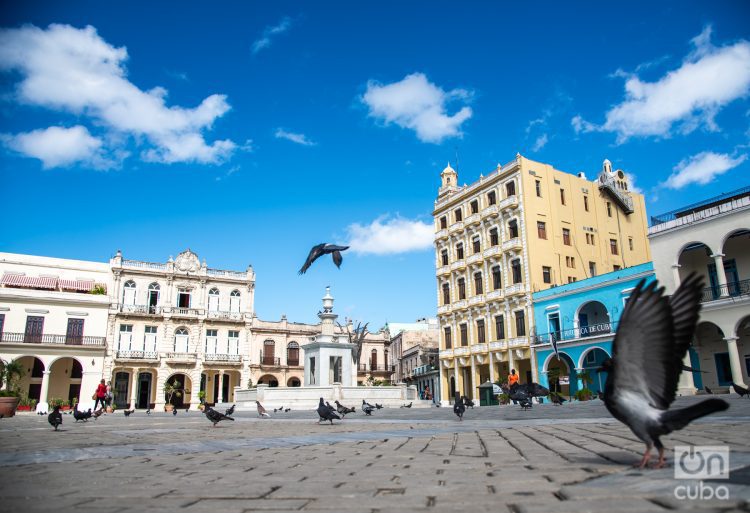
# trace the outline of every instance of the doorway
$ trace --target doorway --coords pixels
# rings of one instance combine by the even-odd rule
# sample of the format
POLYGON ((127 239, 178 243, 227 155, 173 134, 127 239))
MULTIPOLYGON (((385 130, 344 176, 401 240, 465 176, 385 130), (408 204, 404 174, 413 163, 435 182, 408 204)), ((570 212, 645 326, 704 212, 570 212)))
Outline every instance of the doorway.
POLYGON ((138 388, 136 408, 150 408, 151 389, 152 379, 151 373, 140 373, 138 377, 138 388))
POLYGON ((117 372, 115 376, 114 391, 115 396, 114 403, 118 408, 127 408, 129 404, 128 393, 130 373, 125 372, 117 372))

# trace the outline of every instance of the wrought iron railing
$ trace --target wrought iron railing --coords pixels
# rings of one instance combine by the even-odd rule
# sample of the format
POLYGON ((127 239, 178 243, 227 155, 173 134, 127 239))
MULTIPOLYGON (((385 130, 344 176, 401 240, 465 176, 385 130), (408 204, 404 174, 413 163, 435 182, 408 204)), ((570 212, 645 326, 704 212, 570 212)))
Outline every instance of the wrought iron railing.
POLYGON ((149 314, 150 315, 161 315, 162 309, 160 306, 152 305, 140 305, 122 304, 118 304, 118 310, 123 313, 149 314))
POLYGON ((535 335, 533 338, 533 345, 547 344, 552 342, 552 340, 558 341, 566 341, 603 335, 616 332, 617 322, 607 322, 605 323, 599 323, 577 328, 562 330, 535 335))
POLYGON ((259 360, 261 365, 266 366, 280 366, 280 357, 276 357, 272 355, 266 355, 261 351, 259 360))
POLYGON ((150 351, 116 351, 116 359, 127 359, 158 360, 158 353, 150 351))
POLYGON ((241 355, 237 354, 225 354, 211 353, 207 353, 203 356, 205 356, 205 361, 230 362, 241 362, 241 355))
POLYGON ((70 345, 76 346, 105 347, 105 337, 85 336, 50 334, 33 334, 9 332, 4 332, 0 334, 0 342, 18 343, 41 344, 70 345))
POLYGON ((720 285, 704 288, 703 291, 701 301, 706 302, 717 300, 726 297, 736 297, 750 294, 750 279, 733 282, 730 282, 724 285, 720 285))

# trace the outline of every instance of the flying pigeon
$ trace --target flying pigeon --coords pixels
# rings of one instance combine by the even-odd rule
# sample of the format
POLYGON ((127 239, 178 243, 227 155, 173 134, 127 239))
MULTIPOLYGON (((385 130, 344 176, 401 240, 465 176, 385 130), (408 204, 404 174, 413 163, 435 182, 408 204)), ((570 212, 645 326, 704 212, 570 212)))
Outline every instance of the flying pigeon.
POLYGON ((519 384, 517 383, 508 388, 503 389, 510 399, 520 404, 524 410, 531 408, 532 403, 531 399, 534 397, 543 397, 549 395, 549 390, 539 384, 534 382, 523 384, 519 384))
POLYGON ((229 408, 225 410, 225 415, 229 416, 233 414, 235 410, 235 404, 231 404, 233 405, 229 408))
POLYGON ((750 397, 750 389, 742 387, 742 386, 732 382, 732 386, 736 393, 741 397, 748 396, 749 399, 750 397))
POLYGON ((668 410, 675 397, 683 359, 689 347, 699 315, 703 281, 693 272, 680 285, 671 297, 665 297, 663 287, 657 289, 657 282, 653 281, 647 287, 643 279, 636 287, 625 306, 613 344, 613 357, 605 360, 599 370, 608 371, 604 394, 605 405, 613 416, 628 426, 634 434, 646 444, 646 450, 640 463, 640 469, 647 466, 652 448, 656 447, 660 455, 656 468, 665 466, 664 449, 660 437, 685 427, 693 420, 718 411, 726 410, 730 405, 721 399, 711 398, 684 408, 668 410))
POLYGON ((453 411, 458 417, 461 422, 466 408, 464 403, 459 392, 455 392, 454 405, 453 411))
POLYGON ((53 412, 49 414, 48 418, 48 422, 54 427, 55 431, 57 431, 59 426, 61 425, 63 421, 59 406, 54 406, 53 412))
POLYGON ((341 252, 349 248, 349 246, 339 246, 325 243, 321 243, 313 247, 310 251, 305 263, 299 271, 299 274, 304 274, 316 259, 325 254, 332 254, 332 258, 335 265, 339 268, 342 262, 341 252))
POLYGON ((259 401, 256 400, 257 409, 259 417, 270 417, 270 416, 266 411, 259 401))
POLYGON ((234 419, 228 415, 223 414, 217 411, 206 405, 203 412, 206 417, 213 423, 213 427, 215 427, 217 423, 223 420, 229 420, 234 421, 234 419))
POLYGON ((333 419, 341 419, 330 406, 325 403, 323 398, 321 396, 317 410, 319 417, 319 422, 328 420, 332 424, 333 419))

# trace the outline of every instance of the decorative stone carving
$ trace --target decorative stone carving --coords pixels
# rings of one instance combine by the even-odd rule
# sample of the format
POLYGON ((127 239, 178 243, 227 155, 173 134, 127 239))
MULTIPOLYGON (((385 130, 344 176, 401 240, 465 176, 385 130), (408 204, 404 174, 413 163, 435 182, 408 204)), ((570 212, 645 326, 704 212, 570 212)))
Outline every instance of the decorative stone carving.
POLYGON ((183 272, 196 272, 200 267, 200 261, 197 255, 189 249, 179 254, 175 260, 174 264, 176 269, 183 272))

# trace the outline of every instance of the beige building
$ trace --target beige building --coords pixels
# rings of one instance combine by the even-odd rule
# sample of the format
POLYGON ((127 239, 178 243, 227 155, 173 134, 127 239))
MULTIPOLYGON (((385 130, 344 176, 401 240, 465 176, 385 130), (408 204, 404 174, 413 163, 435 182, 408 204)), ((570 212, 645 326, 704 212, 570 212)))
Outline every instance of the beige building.
POLYGON ((389 323, 388 328, 390 335, 391 361, 394 371, 392 379, 394 383, 401 383, 412 377, 413 368, 418 365, 410 365, 404 359, 404 355, 416 346, 420 346, 422 353, 432 348, 437 349, 439 344, 438 337, 439 332, 437 319, 433 318, 418 319, 415 323, 389 323))
POLYGON ((649 261, 651 257, 647 237, 647 226, 643 195, 630 191, 627 175, 620 170, 613 171, 606 159, 596 180, 589 182, 582 173, 573 175, 517 155, 516 159, 484 176, 472 184, 459 187, 457 172, 449 166, 444 169, 434 211, 438 312, 440 331, 441 386, 444 400, 452 398, 454 390, 477 400, 479 383, 506 378, 512 367, 520 374, 522 382, 534 379, 535 367, 529 345, 534 326, 531 294, 543 289, 649 261))
POLYGON ((668 293, 673 293, 683 278, 693 272, 702 276, 706 285, 703 295, 699 322, 690 352, 690 365, 703 371, 699 373, 681 373, 680 393, 691 394, 707 386, 714 392, 730 390, 732 381, 746 387, 750 380, 750 186, 745 188, 653 217, 649 233, 656 276, 668 293))
POLYGON ((37 411, 48 411, 48 403, 53 399, 68 401, 73 399, 80 400, 82 408, 93 406, 91 396, 104 373, 108 311, 110 302, 107 293, 109 289, 111 273, 107 264, 103 263, 4 253, 0 253, 0 357, 5 361, 21 361, 25 371, 20 383, 23 396, 37 401, 37 411))

